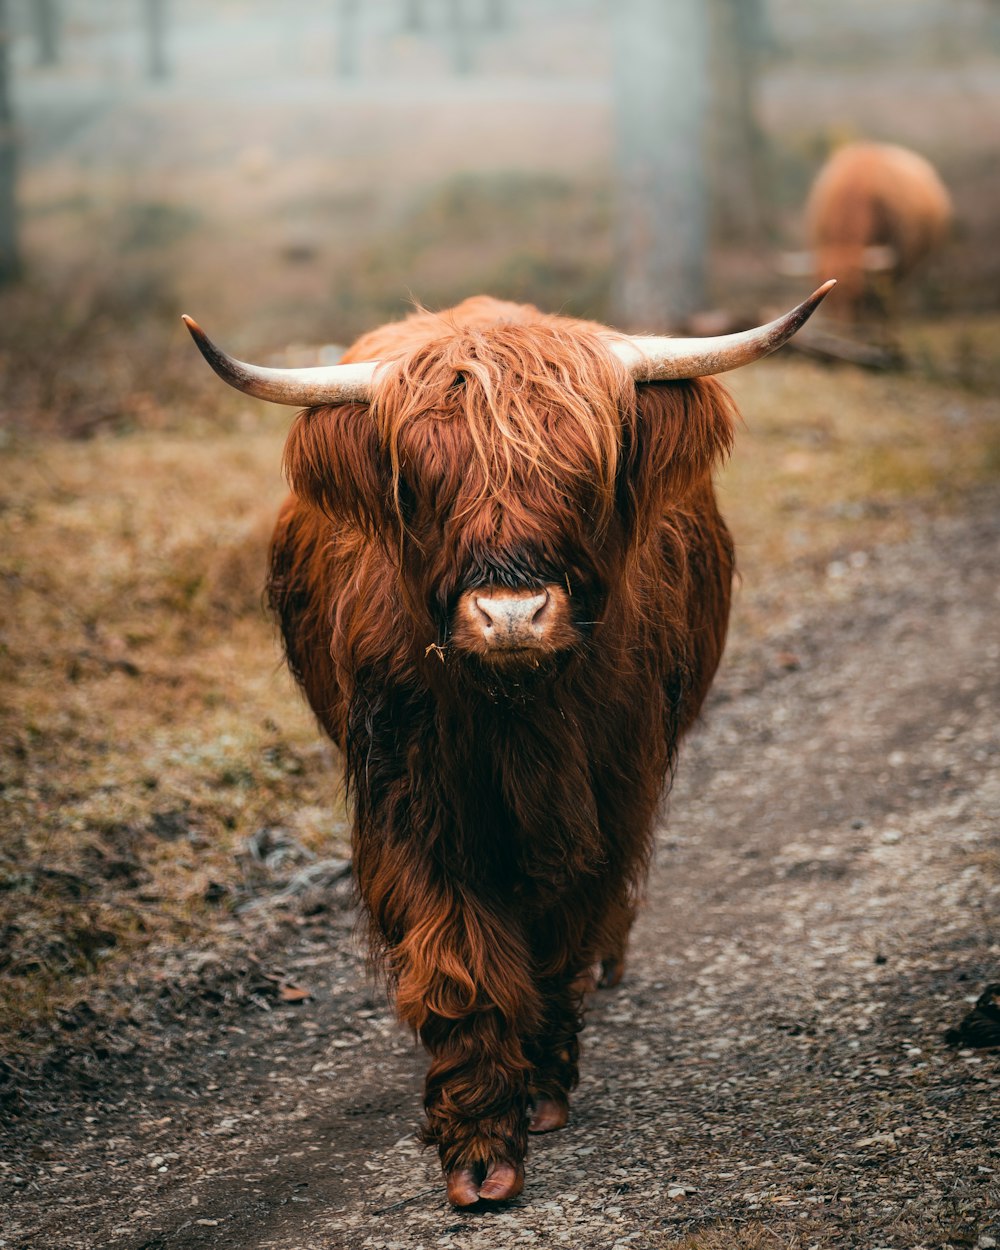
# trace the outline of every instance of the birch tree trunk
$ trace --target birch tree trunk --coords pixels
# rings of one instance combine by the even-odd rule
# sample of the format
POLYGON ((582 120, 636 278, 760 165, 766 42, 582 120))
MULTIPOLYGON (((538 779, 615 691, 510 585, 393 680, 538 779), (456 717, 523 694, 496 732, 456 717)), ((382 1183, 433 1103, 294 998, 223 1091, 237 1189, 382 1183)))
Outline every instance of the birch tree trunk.
POLYGON ((613 15, 615 50, 616 252, 613 296, 615 321, 623 328, 663 331, 679 326, 706 304, 707 199, 704 161, 708 32, 704 0, 617 0, 613 15))
POLYGON ((10 64, 9 51, 11 30, 8 0, 0 0, 0 286, 14 281, 21 274, 18 242, 16 192, 16 145, 13 113, 10 97, 10 64))

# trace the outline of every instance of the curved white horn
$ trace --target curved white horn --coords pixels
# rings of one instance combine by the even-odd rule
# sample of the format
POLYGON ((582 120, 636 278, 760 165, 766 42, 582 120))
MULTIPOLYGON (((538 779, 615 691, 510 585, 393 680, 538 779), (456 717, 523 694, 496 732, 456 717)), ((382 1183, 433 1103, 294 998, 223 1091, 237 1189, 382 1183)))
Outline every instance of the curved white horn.
POLYGON ((216 346, 190 316, 182 315, 183 320, 203 356, 217 375, 230 385, 246 394, 280 404, 302 407, 341 402, 366 402, 370 399, 372 380, 379 362, 366 362, 307 368, 273 368, 254 365, 233 358, 216 346))
POLYGON ((818 288, 809 298, 781 317, 760 327, 728 335, 700 338, 676 338, 653 336, 623 336, 610 342, 611 349, 625 365, 637 383, 699 377, 728 371, 750 363, 775 351, 791 338, 810 316, 837 281, 832 278, 818 288))

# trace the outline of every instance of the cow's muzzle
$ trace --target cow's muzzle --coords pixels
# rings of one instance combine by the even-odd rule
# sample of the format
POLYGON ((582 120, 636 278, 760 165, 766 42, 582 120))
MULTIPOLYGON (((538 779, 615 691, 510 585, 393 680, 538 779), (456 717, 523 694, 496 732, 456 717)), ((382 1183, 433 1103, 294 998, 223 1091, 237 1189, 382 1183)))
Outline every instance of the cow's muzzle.
POLYGON ((578 635, 572 621, 569 596, 564 588, 553 583, 524 589, 511 589, 500 586, 482 586, 468 590, 461 595, 455 610, 452 639, 456 648, 502 663, 516 662, 519 657, 530 663, 541 655, 562 651, 578 640, 578 635))

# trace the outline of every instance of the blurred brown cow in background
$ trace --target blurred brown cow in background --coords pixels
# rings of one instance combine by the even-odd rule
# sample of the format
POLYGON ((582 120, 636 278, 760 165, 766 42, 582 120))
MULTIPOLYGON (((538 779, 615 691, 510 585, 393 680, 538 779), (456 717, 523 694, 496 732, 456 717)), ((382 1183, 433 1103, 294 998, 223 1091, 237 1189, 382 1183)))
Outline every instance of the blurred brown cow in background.
POLYGON ((862 142, 844 145, 830 157, 813 182, 806 206, 806 225, 814 272, 835 275, 839 285, 830 303, 830 312, 853 323, 880 322, 886 329, 895 319, 899 283, 945 242, 952 215, 951 197, 934 168, 925 158, 902 146, 862 142))

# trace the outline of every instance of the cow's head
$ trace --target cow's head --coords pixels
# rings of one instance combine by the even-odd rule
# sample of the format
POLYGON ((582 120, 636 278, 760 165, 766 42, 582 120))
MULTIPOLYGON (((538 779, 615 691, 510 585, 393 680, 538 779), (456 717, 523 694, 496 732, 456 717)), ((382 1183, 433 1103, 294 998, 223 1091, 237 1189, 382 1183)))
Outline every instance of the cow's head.
POLYGON ((828 283, 788 315, 759 329, 712 339, 639 338, 560 318, 512 319, 481 325, 441 317, 438 332, 383 360, 310 369, 268 369, 237 362, 217 349, 188 317, 184 319, 208 362, 227 382, 254 396, 303 406, 286 444, 286 469, 295 493, 341 523, 349 523, 383 546, 397 568, 401 594, 417 625, 416 637, 498 668, 521 668, 571 651, 594 631, 635 550, 654 533, 668 496, 680 499, 730 447, 733 412, 723 389, 707 375, 732 369, 774 351, 800 327, 833 284, 828 283))

